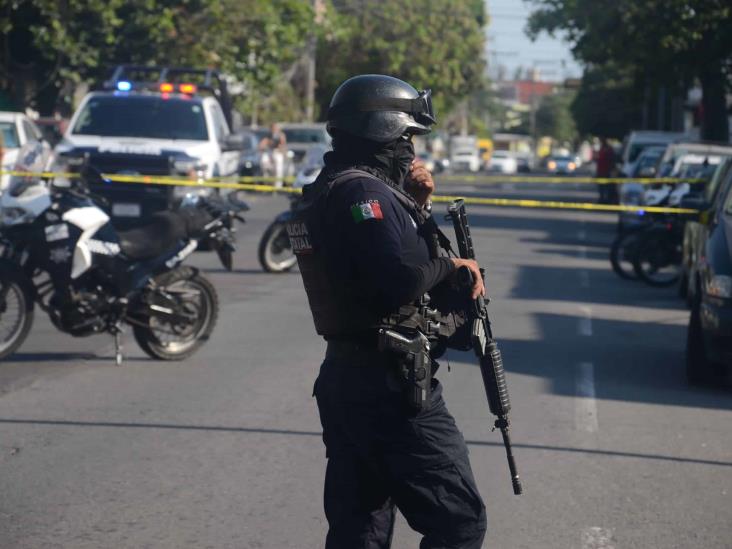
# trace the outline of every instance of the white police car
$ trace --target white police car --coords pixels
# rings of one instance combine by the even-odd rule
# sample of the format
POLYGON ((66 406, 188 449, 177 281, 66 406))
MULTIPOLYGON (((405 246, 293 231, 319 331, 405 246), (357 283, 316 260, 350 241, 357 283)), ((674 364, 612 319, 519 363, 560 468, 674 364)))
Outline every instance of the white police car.
MULTIPOLYGON (((90 164, 106 174, 167 176, 180 176, 200 182, 207 178, 237 176, 241 144, 230 132, 231 109, 225 82, 216 71, 181 68, 125 66, 118 67, 102 91, 95 91, 86 96, 73 116, 63 138, 56 147, 53 169, 57 171, 78 171, 84 164, 90 164)), ((90 190, 107 198, 111 215, 119 225, 132 225, 156 211, 172 208, 187 193, 210 194, 213 190, 207 187, 177 187, 116 182, 90 190)))
MULTIPOLYGON (((18 112, 0 112, 0 170, 5 171, 43 171, 47 166, 51 153, 50 145, 44 140, 41 132, 34 122, 25 115, 18 112)), ((8 186, 12 178, 9 174, 0 174, 0 194, 8 186)))

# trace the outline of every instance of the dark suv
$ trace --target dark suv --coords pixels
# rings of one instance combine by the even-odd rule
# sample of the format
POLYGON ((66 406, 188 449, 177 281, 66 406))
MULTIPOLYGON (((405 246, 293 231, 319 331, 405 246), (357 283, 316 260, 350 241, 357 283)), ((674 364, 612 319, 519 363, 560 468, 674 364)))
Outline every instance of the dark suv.
MULTIPOLYGON (((732 172, 728 172, 712 204, 702 205, 708 207, 701 215, 696 234, 696 253, 691 265, 689 287, 694 289, 690 295, 691 309, 687 338, 686 361, 687 376, 690 383, 706 383, 721 379, 726 370, 732 365, 732 172)), ((691 205, 682 201, 682 206, 691 205)))

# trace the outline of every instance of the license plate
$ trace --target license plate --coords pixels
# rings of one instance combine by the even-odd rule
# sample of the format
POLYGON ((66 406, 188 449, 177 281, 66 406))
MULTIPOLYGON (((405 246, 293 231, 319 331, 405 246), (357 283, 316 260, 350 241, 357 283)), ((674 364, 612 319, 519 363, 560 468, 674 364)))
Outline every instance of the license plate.
POLYGON ((47 242, 54 242, 60 240, 64 240, 69 238, 69 233, 68 226, 65 222, 61 224, 51 225, 45 227, 45 234, 47 242))
POLYGON ((112 215, 116 217, 141 217, 141 208, 139 204, 121 203, 116 203, 112 205, 112 215))

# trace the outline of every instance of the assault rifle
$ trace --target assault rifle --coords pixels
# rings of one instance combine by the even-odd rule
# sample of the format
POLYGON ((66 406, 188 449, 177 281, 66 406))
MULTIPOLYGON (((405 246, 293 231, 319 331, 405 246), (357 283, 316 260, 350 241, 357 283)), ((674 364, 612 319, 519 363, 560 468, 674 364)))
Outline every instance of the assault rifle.
MULTIPOLYGON (((506 451, 513 487, 514 494, 518 495, 523 492, 512 451, 509 431, 510 427, 509 420, 510 403, 501 354, 493 337, 490 323, 487 312, 486 300, 481 295, 477 299, 471 301, 465 310, 467 320, 471 325, 471 340, 475 354, 478 358, 483 381, 491 413, 496 416, 495 427, 500 429, 506 451)), ((475 259, 475 255, 464 203, 463 199, 457 199, 449 206, 447 219, 452 221, 456 235, 459 257, 466 259, 475 259)), ((459 284, 467 289, 473 288, 473 274, 465 267, 461 267, 458 272, 459 284)), ((484 270, 480 269, 481 275, 484 277, 484 270)))

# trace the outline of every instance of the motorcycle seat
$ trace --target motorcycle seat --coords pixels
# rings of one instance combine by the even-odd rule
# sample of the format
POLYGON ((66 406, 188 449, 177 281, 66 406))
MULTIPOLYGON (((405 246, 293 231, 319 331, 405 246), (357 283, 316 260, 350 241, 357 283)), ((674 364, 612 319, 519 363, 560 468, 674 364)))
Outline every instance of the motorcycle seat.
POLYGON ((127 257, 133 260, 141 260, 153 258, 161 255, 175 246, 177 242, 188 236, 188 230, 184 219, 176 212, 163 211, 153 214, 148 224, 137 228, 118 232, 119 244, 122 251, 127 257))

